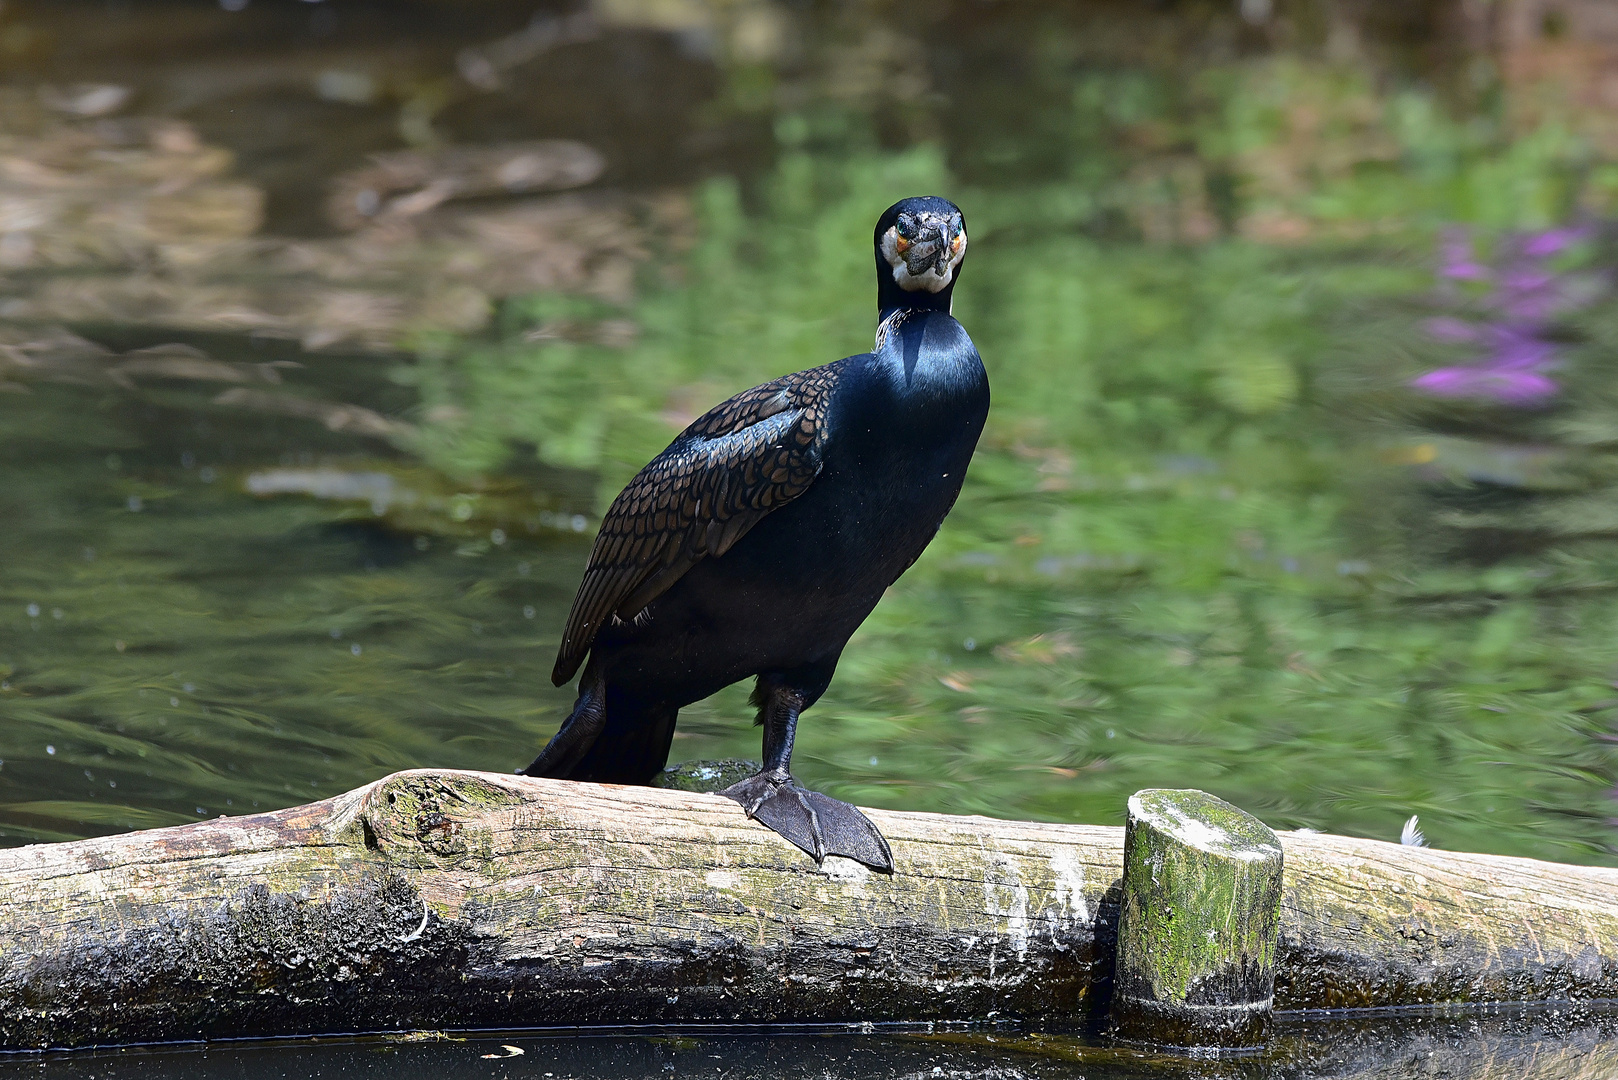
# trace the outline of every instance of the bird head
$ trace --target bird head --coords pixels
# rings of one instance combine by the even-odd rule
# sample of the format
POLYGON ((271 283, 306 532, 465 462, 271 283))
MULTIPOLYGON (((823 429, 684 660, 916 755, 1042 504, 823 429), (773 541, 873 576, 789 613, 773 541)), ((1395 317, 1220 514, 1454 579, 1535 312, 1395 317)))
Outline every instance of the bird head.
MULTIPOLYGON (((962 212, 954 204, 940 197, 926 196, 905 199, 893 205, 879 218, 875 235, 879 284, 879 306, 887 306, 894 286, 904 294, 935 294, 947 304, 947 294, 954 282, 966 250, 967 239, 962 212)), ((893 298, 917 306, 935 306, 915 303, 923 297, 893 298)))

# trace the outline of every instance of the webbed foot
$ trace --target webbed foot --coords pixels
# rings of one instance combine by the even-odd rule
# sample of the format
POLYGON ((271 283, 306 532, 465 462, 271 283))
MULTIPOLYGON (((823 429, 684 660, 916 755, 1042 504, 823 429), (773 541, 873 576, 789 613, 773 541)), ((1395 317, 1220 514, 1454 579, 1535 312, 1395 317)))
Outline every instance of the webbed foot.
POLYGON ((750 818, 754 818, 820 861, 827 855, 845 856, 881 872, 893 872, 892 856, 885 838, 858 808, 805 788, 787 773, 766 771, 747 778, 717 793, 740 803, 750 818))

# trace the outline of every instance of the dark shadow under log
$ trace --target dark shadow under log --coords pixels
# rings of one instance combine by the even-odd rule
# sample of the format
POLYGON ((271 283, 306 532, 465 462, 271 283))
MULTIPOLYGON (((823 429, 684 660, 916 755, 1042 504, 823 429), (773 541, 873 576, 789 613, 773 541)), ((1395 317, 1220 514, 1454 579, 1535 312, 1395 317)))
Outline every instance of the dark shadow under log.
MULTIPOLYGON (((491 774, 423 770, 398 774, 332 800, 277 812, 93 840, 0 851, 0 1046, 15 1048, 338 1031, 576 1024, 915 1020, 1060 1022, 1105 1008, 1112 965, 1123 829, 869 811, 892 844, 897 873, 883 877, 840 858, 817 864, 715 795, 558 782, 491 774)), ((1289 1009, 1484 1001, 1618 998, 1618 871, 1281 833, 1286 865, 1275 1007, 1289 1009)))

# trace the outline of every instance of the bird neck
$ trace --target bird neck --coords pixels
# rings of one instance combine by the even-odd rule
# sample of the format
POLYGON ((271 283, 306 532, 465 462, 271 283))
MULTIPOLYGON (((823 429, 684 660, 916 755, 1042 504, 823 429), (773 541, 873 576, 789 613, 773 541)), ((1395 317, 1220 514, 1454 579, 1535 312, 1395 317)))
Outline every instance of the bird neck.
POLYGON ((956 282, 952 279, 940 292, 905 291, 893 279, 893 272, 879 252, 877 256, 878 303, 879 320, 885 320, 895 312, 900 310, 925 311, 937 311, 948 315, 951 311, 953 290, 956 282))
MULTIPOLYGON (((899 315, 908 318, 931 312, 936 312, 947 315, 951 313, 951 305, 946 294, 943 303, 929 302, 917 302, 879 303, 879 325, 899 315)), ((937 295, 925 294, 928 301, 936 301, 937 295)), ((907 301, 915 294, 904 294, 907 301)))
MULTIPOLYGON (((913 333, 906 336, 901 328, 928 315, 927 310, 907 307, 896 307, 882 310, 875 336, 873 352, 880 354, 888 347, 890 341, 896 342, 902 337, 914 337, 913 333)), ((913 366, 915 350, 919 347, 919 338, 915 338, 909 350, 911 363, 913 366)))

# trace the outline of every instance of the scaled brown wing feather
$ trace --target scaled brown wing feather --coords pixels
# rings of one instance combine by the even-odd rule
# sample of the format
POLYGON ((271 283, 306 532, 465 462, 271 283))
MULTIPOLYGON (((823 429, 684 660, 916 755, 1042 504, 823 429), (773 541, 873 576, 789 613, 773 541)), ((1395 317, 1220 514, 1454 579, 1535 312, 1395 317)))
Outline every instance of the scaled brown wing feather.
POLYGON ((777 379, 734 396, 695 420, 666 450, 641 470, 615 499, 604 518, 572 608, 552 676, 556 686, 571 680, 603 624, 611 617, 630 620, 704 557, 724 555, 762 517, 806 491, 821 469, 827 399, 840 374, 842 361, 777 379))

